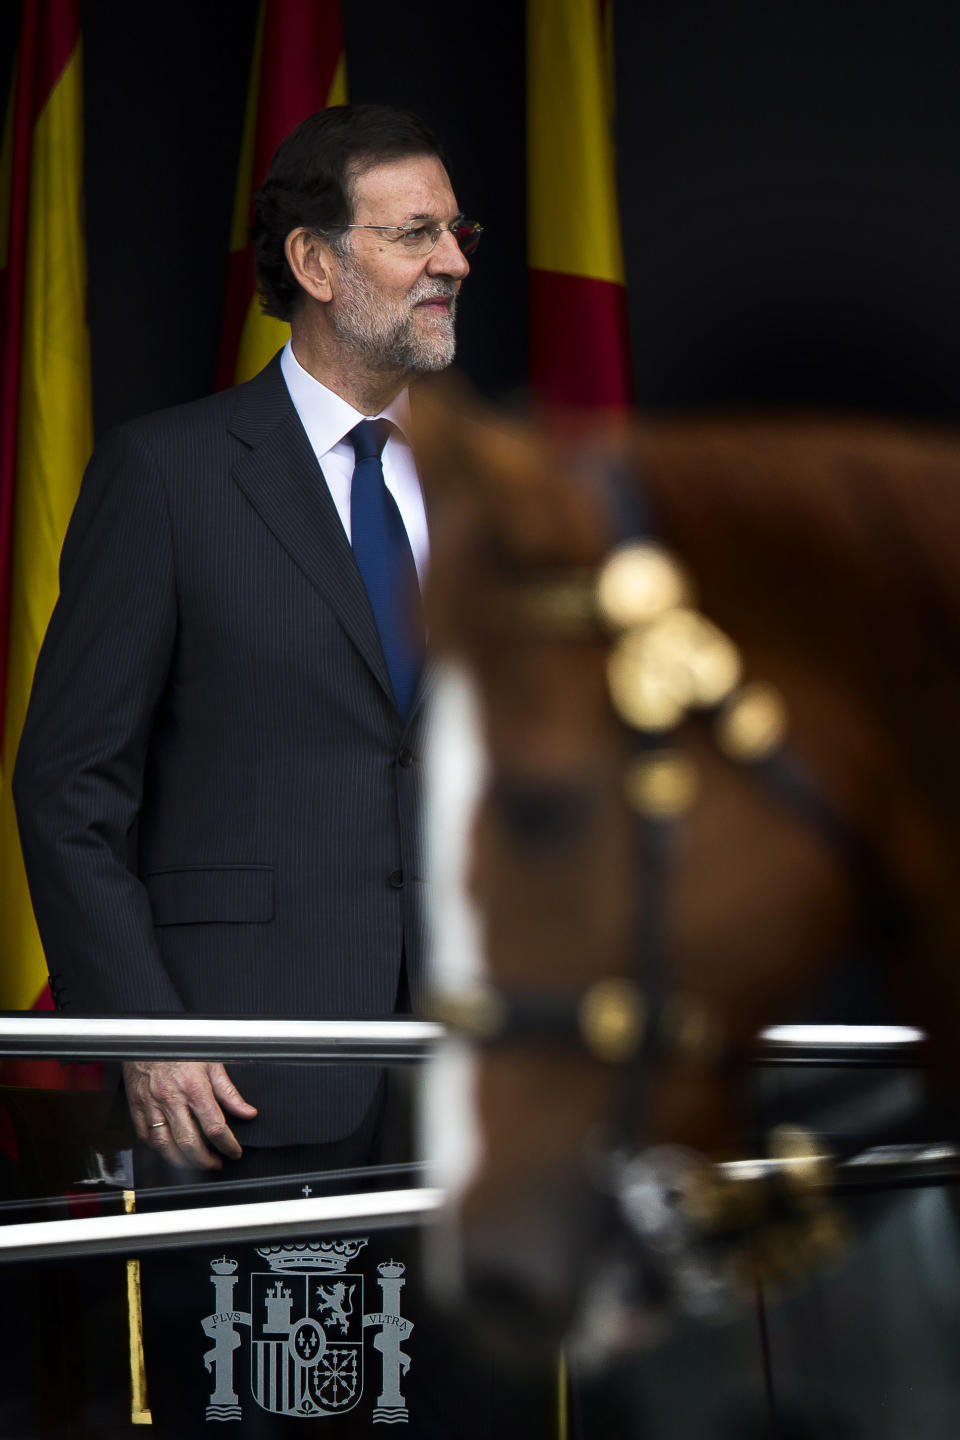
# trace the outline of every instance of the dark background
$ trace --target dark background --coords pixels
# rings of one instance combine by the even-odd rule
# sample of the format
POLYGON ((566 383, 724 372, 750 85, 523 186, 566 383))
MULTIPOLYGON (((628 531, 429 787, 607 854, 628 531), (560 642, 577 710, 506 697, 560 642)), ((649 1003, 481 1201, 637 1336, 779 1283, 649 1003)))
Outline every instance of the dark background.
MULTIPOLYGON (((615 0, 620 190, 639 403, 646 405, 802 402, 960 418, 960 7, 954 3, 860 3, 615 0)), ((83 10, 85 44, 87 224, 95 414, 98 431, 122 418, 204 393, 213 387, 238 147, 248 80, 256 0, 167 0, 148 9, 104 0, 86 0, 83 10)), ((352 100, 389 100, 417 109, 443 136, 459 201, 488 228, 462 303, 461 368, 490 396, 515 396, 526 372, 524 6, 520 0, 430 10, 391 0, 342 0, 352 100)), ((0 5, 0 78, 7 73, 17 5, 0 5)))
POLYGON ((646 403, 811 402, 957 417, 960 404, 960 7, 956 3, 792 0, 769 3, 626 3, 616 8, 621 196, 639 397, 646 403))

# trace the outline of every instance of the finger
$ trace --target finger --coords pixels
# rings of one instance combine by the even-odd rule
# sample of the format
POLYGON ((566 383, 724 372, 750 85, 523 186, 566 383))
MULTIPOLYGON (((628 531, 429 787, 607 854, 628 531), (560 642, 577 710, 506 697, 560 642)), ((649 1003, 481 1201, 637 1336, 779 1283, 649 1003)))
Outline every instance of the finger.
POLYGON ((179 1168, 186 1168, 188 1161, 178 1148, 171 1135, 168 1121, 158 1113, 152 1120, 147 1117, 154 1112, 145 1109, 142 1105, 131 1102, 130 1109, 136 1133, 143 1144, 161 1154, 168 1163, 179 1168))
POLYGON ((154 1124, 149 1128, 147 1142, 148 1146, 158 1152, 170 1166, 182 1169, 192 1168, 191 1163, 174 1140, 168 1123, 164 1121, 162 1125, 154 1124))
POLYGON ((242 1148, 229 1126, 223 1112, 213 1097, 212 1092, 208 1091, 206 1097, 191 1098, 191 1106, 195 1119, 207 1142, 223 1155, 236 1159, 242 1155, 242 1148))
POLYGON ((166 1122, 162 1111, 152 1101, 148 1102, 128 1084, 127 1091, 128 1108, 136 1135, 142 1143, 155 1147, 155 1129, 166 1122))
POLYGON ((151 1127, 144 1106, 128 1092, 128 1107, 136 1135, 141 1142, 147 1144, 151 1144, 151 1127))
POLYGON ((191 1070, 189 1076, 184 1076, 182 1088, 183 1096, 204 1139, 218 1152, 233 1159, 241 1158, 242 1149, 215 1098, 210 1071, 223 1067, 203 1066, 191 1070))
POLYGON ((190 1111, 184 1106, 170 1110, 168 1126, 151 1131, 151 1143, 164 1154, 169 1161, 181 1168, 188 1167, 207 1169, 220 1169, 223 1163, 208 1147, 190 1111))
POLYGON ((237 1088, 223 1065, 216 1063, 209 1066, 209 1079, 214 1093, 222 1106, 232 1114, 244 1118, 251 1118, 258 1113, 256 1107, 246 1101, 237 1088))

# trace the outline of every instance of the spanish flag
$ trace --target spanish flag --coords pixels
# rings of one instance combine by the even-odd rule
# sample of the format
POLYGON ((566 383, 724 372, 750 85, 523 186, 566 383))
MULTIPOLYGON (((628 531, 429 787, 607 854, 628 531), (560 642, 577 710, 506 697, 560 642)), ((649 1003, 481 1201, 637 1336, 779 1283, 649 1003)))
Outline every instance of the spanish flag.
POLYGON ((234 206, 226 300, 217 375, 218 390, 249 379, 261 369, 289 337, 289 325, 263 314, 257 297, 254 264, 249 239, 252 197, 264 178, 269 162, 280 141, 313 111, 346 101, 346 78, 340 0, 261 0, 255 42, 234 206))
MULTIPOLYGON (((86 267, 82 195, 82 67, 79 0, 24 0, 15 72, 0 164, 0 632, 0 1009, 50 1008, 45 963, 28 893, 9 784, 38 653, 58 591, 58 564, 63 538, 92 445, 89 340, 86 307, 86 267)), ((58 1065, 50 1071, 63 1083, 58 1065)))
POLYGON ((530 380, 535 397, 548 405, 579 408, 624 406, 632 402, 633 389, 611 123, 610 8, 601 0, 527 0, 528 250, 530 299, 530 380))

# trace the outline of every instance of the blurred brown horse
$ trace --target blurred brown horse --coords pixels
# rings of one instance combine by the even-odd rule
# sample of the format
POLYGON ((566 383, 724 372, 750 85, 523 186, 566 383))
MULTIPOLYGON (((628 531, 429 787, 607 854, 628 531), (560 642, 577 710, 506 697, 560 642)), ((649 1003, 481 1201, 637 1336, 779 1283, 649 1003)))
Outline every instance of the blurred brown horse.
POLYGON ((430 602, 431 640, 474 706, 481 739, 464 877, 491 995, 467 1016, 467 1029, 508 1032, 479 1054, 473 1094, 480 1155, 459 1196, 466 1274, 477 1295, 549 1338, 570 1319, 611 1219, 596 1203, 594 1154, 612 1123, 636 1153, 668 1143, 718 1160, 744 1154, 744 1067, 761 1027, 789 1019, 848 944, 865 937, 899 1001, 902 1020, 927 1028, 942 1075, 955 1086, 960 995, 960 563, 960 440, 953 435, 864 420, 693 416, 645 421, 588 445, 560 446, 543 434, 431 405, 421 450, 434 538, 430 602), (619 538, 611 476, 652 514, 656 534, 694 580, 697 610, 736 642, 744 685, 765 681, 784 699, 790 760, 828 811, 838 842, 716 744, 717 707, 685 715, 670 738, 666 809, 688 809, 670 829, 668 858, 653 871, 645 848, 659 821, 655 786, 645 829, 637 821, 637 739, 610 702, 611 627, 597 618, 592 579, 619 538), (594 981, 634 975, 647 914, 660 905, 664 977, 653 1045, 624 1067, 599 1057, 601 1047, 538 1033, 550 1025, 503 1020, 504 998, 580 1011, 594 981))

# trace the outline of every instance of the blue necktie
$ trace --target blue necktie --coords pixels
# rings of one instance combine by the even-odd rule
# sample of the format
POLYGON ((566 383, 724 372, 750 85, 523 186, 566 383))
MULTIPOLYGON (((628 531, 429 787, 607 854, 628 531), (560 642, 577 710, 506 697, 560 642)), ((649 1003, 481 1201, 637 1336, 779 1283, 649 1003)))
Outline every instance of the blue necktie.
POLYGON ((348 433, 356 456, 351 489, 351 527, 353 551, 374 613, 395 698, 401 716, 407 717, 423 663, 424 635, 417 573, 411 546, 398 508, 384 481, 381 454, 392 427, 388 420, 363 420, 348 433))

